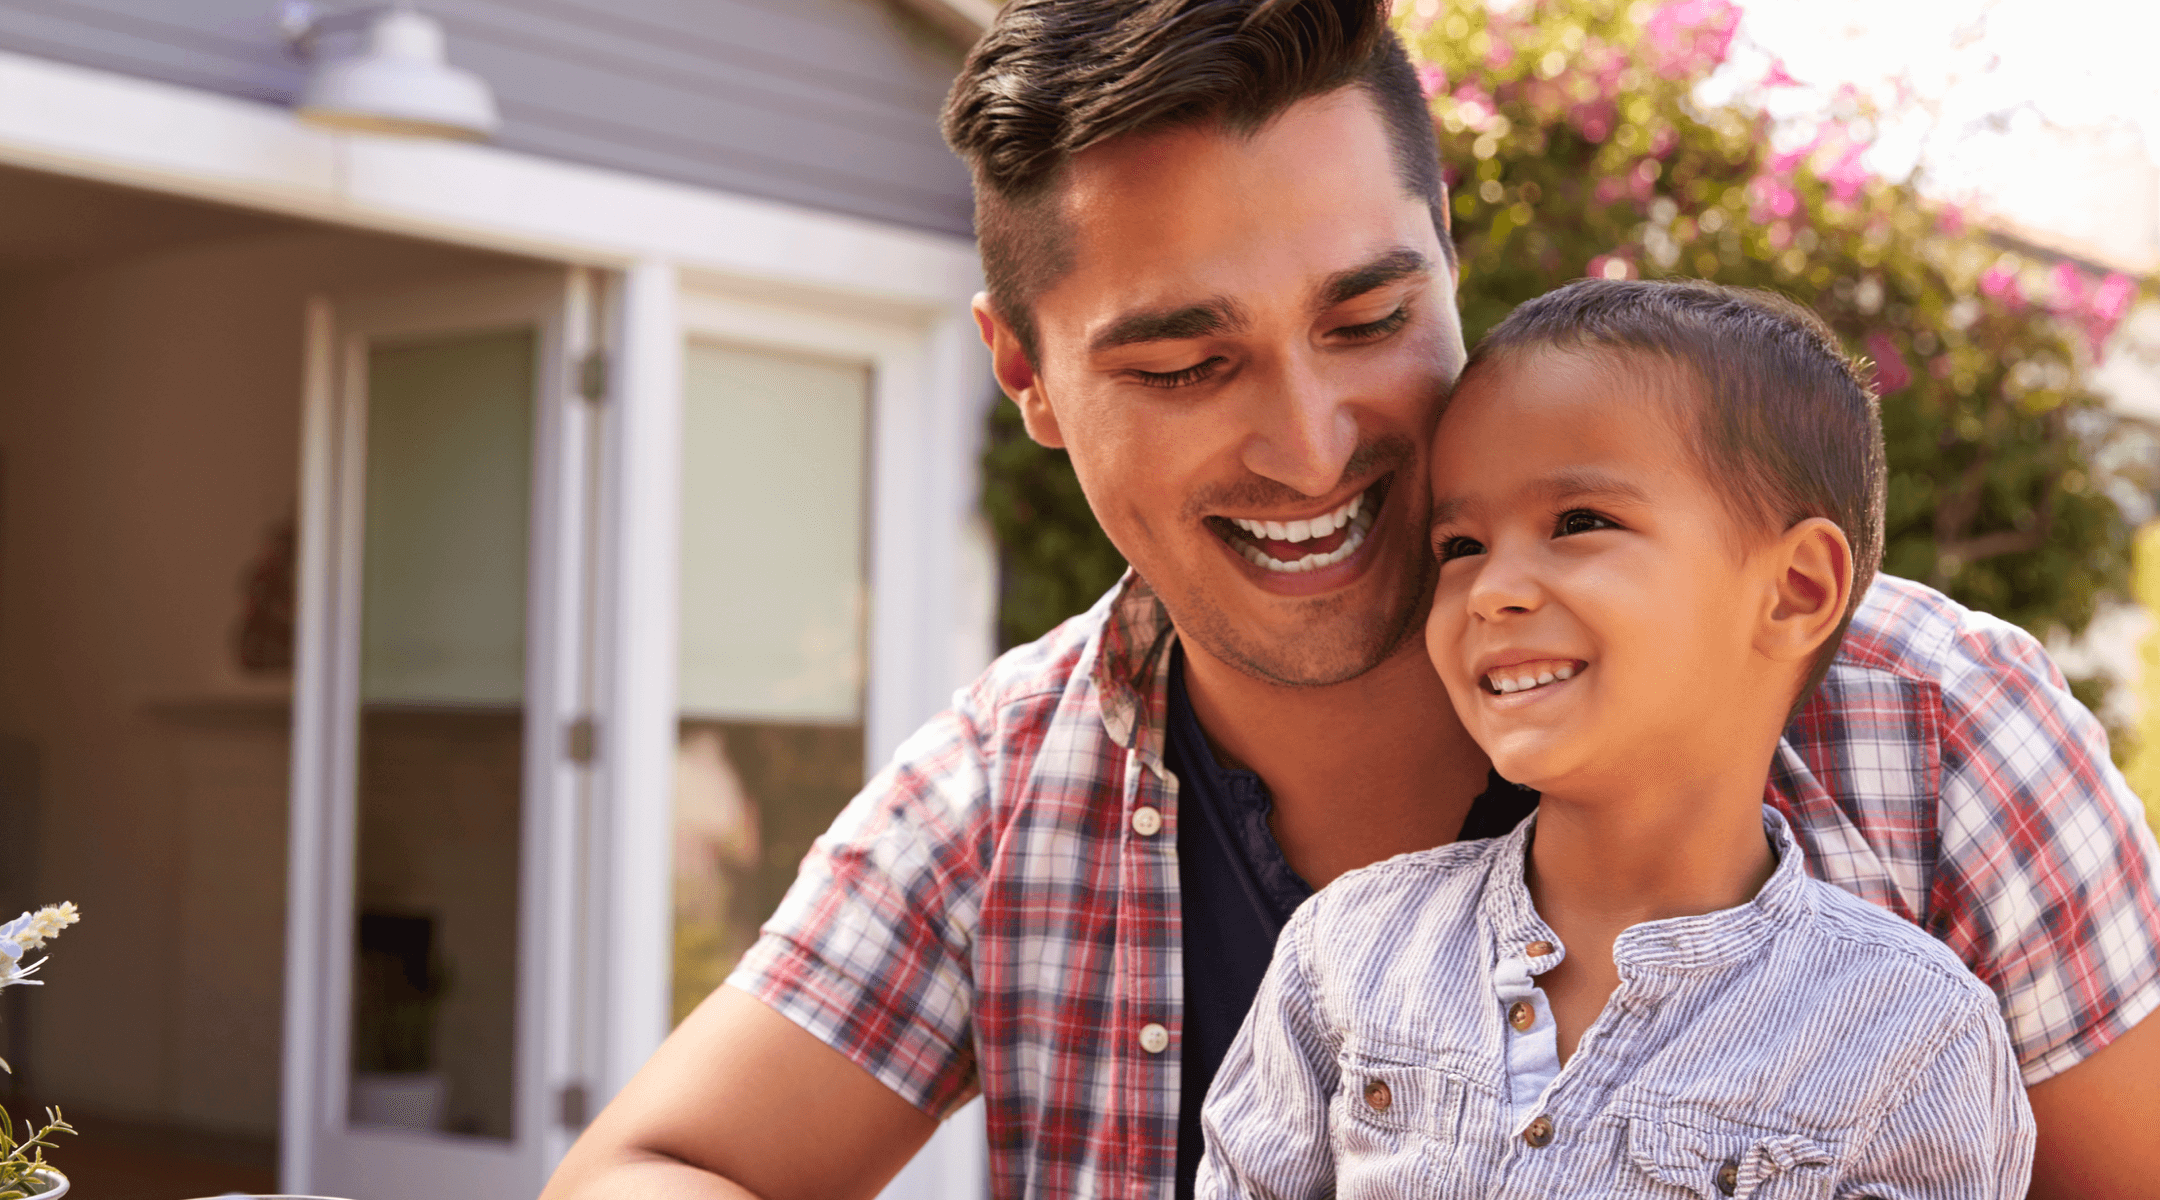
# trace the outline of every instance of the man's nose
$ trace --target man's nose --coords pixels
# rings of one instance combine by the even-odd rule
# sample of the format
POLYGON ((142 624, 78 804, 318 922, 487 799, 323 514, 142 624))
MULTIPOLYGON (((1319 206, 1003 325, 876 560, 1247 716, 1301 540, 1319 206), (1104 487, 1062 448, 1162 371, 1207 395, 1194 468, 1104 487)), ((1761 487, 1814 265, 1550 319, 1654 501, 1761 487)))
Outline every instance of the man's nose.
POLYGON ((1247 469, 1313 497, 1332 491, 1341 482, 1344 469, 1359 443, 1358 418, 1348 396, 1313 371, 1299 356, 1292 356, 1272 393, 1256 398, 1254 430, 1247 441, 1243 457, 1247 469))

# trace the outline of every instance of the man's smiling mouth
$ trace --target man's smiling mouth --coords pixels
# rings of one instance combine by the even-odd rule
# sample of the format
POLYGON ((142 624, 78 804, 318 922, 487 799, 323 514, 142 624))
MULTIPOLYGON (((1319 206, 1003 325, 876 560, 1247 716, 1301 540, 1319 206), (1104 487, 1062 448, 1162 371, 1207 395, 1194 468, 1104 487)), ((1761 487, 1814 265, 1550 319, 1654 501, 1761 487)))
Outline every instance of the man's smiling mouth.
POLYGON ((1383 503, 1392 474, 1377 481, 1336 509, 1312 518, 1289 522, 1210 516, 1206 523, 1243 557, 1261 569, 1278 574, 1299 574, 1322 569, 1345 561, 1363 545, 1383 503))

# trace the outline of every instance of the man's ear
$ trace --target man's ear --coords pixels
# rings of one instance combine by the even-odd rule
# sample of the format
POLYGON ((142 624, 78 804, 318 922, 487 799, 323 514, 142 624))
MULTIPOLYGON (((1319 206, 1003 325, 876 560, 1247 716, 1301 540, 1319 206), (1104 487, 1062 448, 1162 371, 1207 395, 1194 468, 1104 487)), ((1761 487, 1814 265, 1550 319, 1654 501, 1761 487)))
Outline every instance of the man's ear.
POLYGON ((1784 533, 1771 548, 1768 565, 1773 572, 1770 601, 1756 635, 1756 649, 1776 662, 1800 662, 1809 659, 1840 626, 1854 586, 1852 552, 1844 532, 1832 521, 1817 517, 1803 520, 1784 533))
POLYGON ((1018 336, 994 308, 985 292, 973 297, 971 308, 983 341, 990 351, 994 375, 1001 389, 1020 408, 1026 430, 1032 440, 1048 448, 1062 448, 1064 444, 1054 413, 1043 392, 1041 381, 1018 336))

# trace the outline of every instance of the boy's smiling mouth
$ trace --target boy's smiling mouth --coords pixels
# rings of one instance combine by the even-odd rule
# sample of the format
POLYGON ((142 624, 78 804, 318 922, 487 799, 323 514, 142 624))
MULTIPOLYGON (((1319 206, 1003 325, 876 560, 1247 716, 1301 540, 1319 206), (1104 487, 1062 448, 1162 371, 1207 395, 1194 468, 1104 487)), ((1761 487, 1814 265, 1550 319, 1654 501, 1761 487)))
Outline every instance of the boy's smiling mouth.
POLYGON ((1376 520, 1393 475, 1378 480, 1336 508, 1313 517, 1289 522, 1209 515, 1204 522, 1238 554, 1260 569, 1279 575, 1294 575, 1320 570, 1347 560, 1362 547, 1376 520))
POLYGON ((1509 695, 1533 690, 1568 680, 1587 669, 1588 663, 1580 659, 1541 658, 1522 661, 1484 671, 1479 677, 1480 687, 1489 695, 1509 695))

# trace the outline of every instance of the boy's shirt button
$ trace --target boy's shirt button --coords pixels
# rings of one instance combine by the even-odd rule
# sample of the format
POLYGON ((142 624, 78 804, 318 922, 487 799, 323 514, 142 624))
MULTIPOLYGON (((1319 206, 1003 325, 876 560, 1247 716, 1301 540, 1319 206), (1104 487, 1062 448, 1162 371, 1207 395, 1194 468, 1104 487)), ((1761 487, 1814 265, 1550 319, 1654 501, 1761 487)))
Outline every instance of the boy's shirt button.
POLYGON ((1391 1089, 1383 1080, 1372 1079, 1365 1084, 1363 1095, 1368 1106, 1377 1112, 1384 1112, 1390 1108, 1392 1101, 1391 1089))
POLYGON ((1546 956, 1555 952, 1555 945, 1549 941, 1540 940, 1529 943, 1525 948, 1525 956, 1534 958, 1546 956))
POLYGON ((1519 1032, 1528 1032, 1536 1023, 1536 1012, 1530 1004, 1524 1001, 1515 1001, 1508 1010, 1508 1020, 1511 1026, 1519 1032))
POLYGON ((1142 1027, 1138 1036, 1142 1048, 1149 1054, 1158 1054, 1168 1047, 1169 1037, 1167 1029, 1159 1023, 1148 1023, 1142 1027))
POLYGON ((1134 811, 1131 822, 1135 832, 1144 837, 1152 837, 1160 831, 1163 823, 1160 811, 1156 807, 1143 805, 1134 811))
POLYGON ((1715 1177, 1715 1185, 1720 1193, 1727 1196, 1734 1195, 1737 1186, 1738 1172, 1738 1163, 1729 1161, 1720 1166, 1715 1177))
POLYGON ((1554 1125, 1547 1116, 1539 1116, 1529 1123, 1522 1135, 1525 1142, 1532 1148, 1542 1148, 1551 1143, 1554 1133, 1554 1125))

